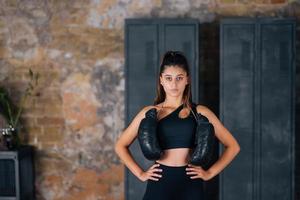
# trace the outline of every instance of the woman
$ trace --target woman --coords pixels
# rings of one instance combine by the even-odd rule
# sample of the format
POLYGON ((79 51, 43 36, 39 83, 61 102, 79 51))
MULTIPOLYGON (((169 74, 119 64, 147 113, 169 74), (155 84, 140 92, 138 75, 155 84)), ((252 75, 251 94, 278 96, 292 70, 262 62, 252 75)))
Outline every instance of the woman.
POLYGON ((201 105, 197 105, 195 111, 205 116, 214 127, 216 137, 224 144, 226 148, 219 160, 212 165, 209 169, 205 170, 202 167, 189 164, 189 159, 192 152, 192 146, 193 142, 191 139, 194 135, 196 123, 195 119, 192 113, 191 90, 191 82, 187 60, 181 52, 168 51, 165 54, 161 63, 159 77, 157 85, 157 96, 153 105, 147 106, 140 110, 140 111, 121 135, 115 145, 115 150, 117 154, 123 162, 134 175, 142 181, 147 181, 147 187, 144 195, 143 200, 199 200, 203 199, 203 182, 211 179, 220 173, 234 158, 240 150, 239 144, 229 131, 225 128, 213 112, 205 106, 201 105), (131 144, 137 136, 139 125, 145 114, 150 108, 156 108, 157 112, 157 133, 163 152, 162 156, 150 167, 145 171, 135 162, 128 149, 131 144))

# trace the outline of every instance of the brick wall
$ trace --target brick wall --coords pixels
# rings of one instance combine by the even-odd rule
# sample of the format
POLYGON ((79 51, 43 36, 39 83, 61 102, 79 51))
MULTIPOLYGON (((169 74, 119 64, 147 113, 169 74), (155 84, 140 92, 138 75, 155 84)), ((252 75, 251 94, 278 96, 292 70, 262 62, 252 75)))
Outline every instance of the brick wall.
MULTIPOLYGON (((22 134, 23 142, 34 145, 37 149, 36 164, 36 177, 37 199, 43 200, 92 199, 124 199, 123 166, 115 154, 113 148, 114 143, 124 127, 124 19, 131 17, 190 17, 197 18, 203 25, 203 35, 205 51, 201 51, 201 61, 204 65, 201 72, 201 86, 203 90, 201 101, 218 113, 218 103, 215 98, 218 94, 218 19, 229 16, 244 16, 295 17, 300 20, 300 1, 284 0, 258 0, 254 1, 234 0, 179 0, 175 1, 163 0, 100 1, 94 0, 87 1, 77 0, 54 1, 38 0, 1 0, 0 8, 0 85, 9 89, 16 103, 20 101, 20 95, 29 79, 27 72, 29 68, 40 73, 40 83, 33 96, 26 104, 22 119, 23 123, 22 134)), ((297 56, 297 121, 299 117, 300 105, 299 94, 299 70, 300 56, 297 56)), ((300 173, 297 167, 296 176, 296 190, 300 192, 300 173)), ((300 154, 300 149, 298 144, 296 151, 298 159, 300 154)), ((300 139, 296 133, 296 142, 300 143, 300 139)), ((296 34, 300 39, 299 26, 296 34)), ((296 43, 299 49, 299 38, 296 43)), ((299 166, 299 158, 296 165, 299 166)))

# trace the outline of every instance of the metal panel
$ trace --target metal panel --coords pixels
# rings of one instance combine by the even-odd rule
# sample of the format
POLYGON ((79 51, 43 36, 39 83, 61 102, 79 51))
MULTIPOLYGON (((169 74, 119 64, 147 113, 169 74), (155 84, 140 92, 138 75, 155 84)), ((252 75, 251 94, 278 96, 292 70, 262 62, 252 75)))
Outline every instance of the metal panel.
MULTIPOLYGON (((198 79, 196 78, 198 74, 198 24, 197 20, 189 19, 170 19, 165 18, 161 19, 125 19, 125 47, 126 87, 125 126, 128 126, 133 118, 144 106, 153 104, 156 90, 156 80, 159 70, 160 59, 166 49, 163 44, 169 44, 168 48, 175 50, 183 50, 187 56, 192 70, 193 90, 194 95, 192 99, 198 101, 198 79), (164 28, 171 24, 176 28, 172 34, 168 31, 172 29, 164 28), (185 40, 181 39, 182 35, 188 34, 185 40), (174 46, 169 45, 171 41, 174 46), (170 36, 172 40, 168 40, 170 36)), ((125 170, 125 200, 140 200, 145 192, 146 184, 137 179, 126 167, 125 170)), ((143 169, 149 168, 151 162, 146 160, 142 154, 137 140, 135 140, 130 147, 130 151, 137 162, 143 169)))
POLYGON ((0 183, 0 199, 4 197, 11 197, 16 195, 16 178, 15 169, 16 171, 15 164, 15 160, 13 159, 0 159, 0 178, 1 176, 0 183))
POLYGON ((0 200, 31 200, 35 199, 35 195, 34 182, 35 178, 34 174, 33 151, 33 146, 23 146, 18 149, 13 151, 0 151, 0 200))
POLYGON ((285 200, 293 200, 292 179, 293 181, 293 166, 292 162, 293 151, 292 147, 293 139, 293 131, 292 124, 294 123, 292 111, 293 105, 293 90, 292 92, 293 78, 292 58, 293 52, 293 24, 289 23, 262 23, 260 25, 261 33, 260 37, 261 41, 261 57, 260 61, 261 77, 261 117, 260 148, 261 152, 260 161, 260 182, 261 186, 260 195, 260 199, 285 200))
MULTIPOLYGON (((254 129, 253 124, 254 116, 253 109, 254 103, 253 98, 254 94, 253 81, 254 72, 253 71, 254 66, 255 32, 255 26, 251 23, 224 24, 221 28, 221 72, 220 76, 221 90, 222 94, 220 96, 222 105, 220 111, 224 125, 229 129, 240 144, 243 149, 231 165, 229 165, 220 178, 221 184, 221 199, 231 200, 242 198, 248 200, 253 199, 253 175, 254 159, 253 155, 254 143, 253 133, 254 129)), ((224 151, 224 148, 219 148, 223 151, 224 151)))
MULTIPOLYGON (((155 93, 156 75, 156 66, 158 62, 157 56, 158 34, 158 26, 155 24, 136 24, 128 22, 126 26, 126 110, 126 126, 130 123, 133 118, 143 106, 152 104, 155 93)), ((138 179, 126 168, 125 187, 126 199, 141 199, 142 191, 145 191, 145 185, 138 179)), ((139 163, 142 168, 146 168, 147 163, 143 161, 144 159, 136 139, 129 148, 135 160, 139 163)))
MULTIPOLYGON (((237 139, 241 146, 241 152, 231 165, 224 170, 220 177, 220 199, 225 200, 245 199, 262 200, 294 200, 294 141, 295 89, 294 80, 295 68, 294 57, 295 25, 293 20, 277 19, 226 19, 221 22, 221 46, 220 93, 220 116, 225 125, 237 139)), ((220 153, 224 150, 222 145, 220 153)))

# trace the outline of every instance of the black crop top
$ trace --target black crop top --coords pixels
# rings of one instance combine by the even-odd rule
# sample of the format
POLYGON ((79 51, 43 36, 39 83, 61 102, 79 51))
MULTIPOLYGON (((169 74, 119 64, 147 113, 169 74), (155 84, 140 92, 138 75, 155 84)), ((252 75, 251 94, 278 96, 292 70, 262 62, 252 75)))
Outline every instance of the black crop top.
MULTIPOLYGON (((158 140, 160 145, 162 149, 181 148, 193 148, 194 146, 194 140, 196 128, 196 121, 194 116, 192 112, 190 110, 190 115, 185 118, 181 118, 178 116, 180 111, 183 106, 183 104, 182 103, 179 107, 169 114, 158 121, 157 128, 158 140)), ((195 109, 193 109, 194 113, 197 112, 195 109)))

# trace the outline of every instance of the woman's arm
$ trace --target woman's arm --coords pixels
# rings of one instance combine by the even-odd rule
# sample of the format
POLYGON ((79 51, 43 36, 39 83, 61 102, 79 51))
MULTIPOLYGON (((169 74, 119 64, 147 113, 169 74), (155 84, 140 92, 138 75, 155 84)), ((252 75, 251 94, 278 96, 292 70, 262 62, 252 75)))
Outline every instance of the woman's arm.
POLYGON ((150 109, 154 107, 152 106, 148 106, 144 108, 135 116, 135 117, 129 125, 123 132, 118 139, 115 145, 115 150, 116 154, 120 157, 121 160, 132 173, 138 178, 142 181, 145 181, 149 179, 156 181, 158 181, 158 178, 162 177, 160 176, 162 175, 157 172, 161 172, 161 169, 158 169, 159 164, 154 164, 146 171, 143 170, 136 162, 133 158, 129 150, 129 147, 133 142, 137 136, 140 123, 143 118, 145 118, 145 113, 150 109))
POLYGON ((234 158, 239 152, 240 151, 240 147, 238 143, 231 133, 227 130, 216 116, 210 109, 205 106, 201 105, 197 105, 197 112, 207 117, 209 121, 213 124, 216 136, 219 140, 225 147, 226 148, 217 162, 214 163, 208 170, 208 171, 212 176, 213 177, 220 173, 234 158))
POLYGON ((121 134, 116 142, 115 146, 115 150, 116 154, 120 157, 121 160, 135 176, 141 179, 142 173, 144 172, 143 170, 136 162, 133 158, 128 148, 133 142, 137 136, 138 132, 138 128, 141 121, 145 116, 145 112, 151 108, 153 106, 146 106, 138 113, 127 128, 121 134))

